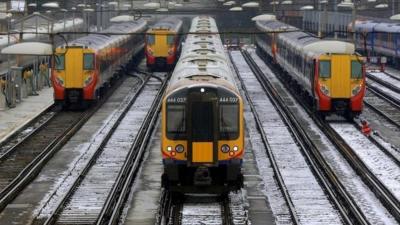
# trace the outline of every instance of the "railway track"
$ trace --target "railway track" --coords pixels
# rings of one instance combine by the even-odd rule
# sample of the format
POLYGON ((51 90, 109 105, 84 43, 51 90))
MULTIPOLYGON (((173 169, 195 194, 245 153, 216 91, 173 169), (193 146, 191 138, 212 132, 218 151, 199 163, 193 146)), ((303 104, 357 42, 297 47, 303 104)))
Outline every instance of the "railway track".
POLYGON ((40 123, 34 130, 19 140, 9 140, 15 144, 8 144, 9 148, 4 151, 0 158, 0 211, 4 209, 18 194, 25 186, 37 176, 42 168, 51 158, 80 128, 101 106, 114 91, 125 79, 120 79, 112 87, 104 98, 93 107, 84 111, 57 111, 53 114, 45 118, 44 122, 40 123))
MULTIPOLYGON (((336 207, 345 223, 350 224, 354 223, 361 224, 369 224, 369 223, 365 216, 360 210, 352 197, 337 178, 336 174, 330 167, 328 163, 320 153, 318 148, 315 145, 312 140, 303 129, 295 117, 286 106, 283 99, 279 96, 279 92, 274 88, 247 52, 242 51, 243 56, 260 83, 264 91, 272 102, 284 122, 297 142, 303 155, 304 155, 313 171, 327 194, 336 207)), ((276 161, 274 154, 271 153, 271 148, 263 128, 263 123, 259 116, 251 99, 248 96, 248 100, 254 114, 257 124, 262 135, 263 141, 272 164, 279 185, 288 205, 292 218, 293 224, 302 224, 297 214, 296 207, 282 175, 276 161)))
POLYGON ((204 195, 200 194, 194 195, 173 194, 164 190, 163 191, 160 198, 160 206, 158 210, 156 224, 161 225, 194 225, 203 224, 244 225, 251 224, 248 218, 247 212, 243 207, 243 199, 240 198, 241 194, 241 191, 220 195, 204 195))
POLYGON ((31 135, 39 129, 56 115, 60 108, 54 104, 50 106, 45 110, 15 132, 4 139, 0 144, 0 157, 10 151, 12 151, 13 147, 17 145, 25 139, 31 135))
MULTIPOLYGON (((118 224, 120 214, 132 182, 140 168, 143 154, 157 120, 158 113, 161 105, 161 99, 167 83, 168 79, 164 79, 162 84, 157 80, 151 79, 143 88, 127 101, 116 118, 113 118, 112 128, 105 134, 105 138, 100 141, 97 146, 94 153, 85 167, 78 175, 64 195, 60 199, 51 214, 45 217, 39 217, 35 220, 35 224, 118 224)), ((146 76, 147 81, 151 76, 146 76)))
MULTIPOLYGON (((387 185, 391 185, 390 182, 385 184, 381 181, 380 177, 376 177, 380 174, 375 174, 365 163, 358 155, 355 150, 351 148, 342 135, 336 130, 332 127, 332 123, 326 121, 317 116, 310 110, 311 108, 298 94, 293 92, 291 88, 287 86, 285 82, 282 82, 286 87, 292 94, 292 95, 307 112, 309 116, 313 119, 320 129, 323 130, 332 143, 333 143, 346 159, 352 167, 362 179, 364 183, 368 185, 370 189, 377 197, 397 221, 400 221, 399 201, 389 189, 387 185)), ((355 129, 353 130, 359 133, 359 129, 355 128, 356 124, 355 122, 353 123, 343 123, 350 126, 355 129)), ((399 169, 395 165, 395 170, 399 169)), ((354 209, 348 208, 353 211, 354 209)), ((377 146, 377 147, 379 151, 379 146, 377 146)), ((380 173, 377 170, 376 173, 380 173)), ((358 220, 357 223, 361 223, 358 220)), ((277 77, 281 79, 278 75, 277 77)), ((391 160, 390 158, 387 160, 391 160)))

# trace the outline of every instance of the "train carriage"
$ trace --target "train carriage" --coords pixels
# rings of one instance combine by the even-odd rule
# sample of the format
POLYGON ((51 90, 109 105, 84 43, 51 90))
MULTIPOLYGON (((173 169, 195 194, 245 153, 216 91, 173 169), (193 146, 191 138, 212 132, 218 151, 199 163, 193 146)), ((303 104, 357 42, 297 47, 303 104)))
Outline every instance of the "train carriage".
POLYGON ((273 19, 256 21, 257 28, 261 31, 256 40, 258 49, 264 52, 277 63, 286 72, 286 76, 288 82, 294 81, 293 86, 301 91, 307 93, 316 111, 323 116, 331 114, 339 114, 351 118, 361 113, 363 106, 363 99, 365 91, 365 69, 363 63, 363 58, 356 54, 354 45, 346 42, 330 40, 321 40, 309 34, 298 30, 294 27, 273 19))
POLYGON ((164 173, 162 177, 163 184, 169 191, 186 192, 223 192, 228 190, 240 188, 242 181, 241 167, 244 151, 243 101, 234 82, 233 73, 229 65, 229 61, 221 41, 214 19, 207 16, 200 16, 193 19, 190 32, 194 34, 188 35, 179 60, 172 75, 171 80, 163 100, 162 109, 162 142, 161 149, 164 167, 164 173))
POLYGON ((129 22, 117 23, 98 34, 92 34, 78 39, 56 49, 51 79, 53 84, 55 101, 64 105, 75 104, 84 104, 98 99, 111 80, 117 75, 115 72, 120 66, 125 64, 143 49, 144 45, 144 34, 139 34, 145 31, 147 23, 143 20, 129 22))
POLYGON ((183 26, 182 20, 175 18, 167 18, 158 22, 149 28, 146 33, 146 42, 145 51, 147 66, 153 69, 172 69, 176 62, 179 56, 181 47, 181 34, 183 26))

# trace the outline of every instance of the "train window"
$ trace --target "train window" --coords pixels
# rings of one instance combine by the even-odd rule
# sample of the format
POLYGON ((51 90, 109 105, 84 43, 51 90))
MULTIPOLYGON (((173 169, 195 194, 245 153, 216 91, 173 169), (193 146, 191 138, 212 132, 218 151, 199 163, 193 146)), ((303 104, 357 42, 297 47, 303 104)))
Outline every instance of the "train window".
POLYGON ((167 125, 166 123, 167 129, 167 137, 174 140, 178 139, 182 139, 185 137, 186 129, 185 107, 185 105, 183 104, 168 104, 167 107, 167 125))
POLYGON ((237 104, 221 104, 220 107, 220 118, 219 125, 220 139, 224 140, 228 140, 237 139, 239 135, 239 105, 237 104))
POLYGON ((64 70, 65 68, 65 55, 63 54, 61 55, 55 55, 55 69, 58 70, 64 70))
POLYGON ((167 36, 167 44, 169 45, 173 45, 175 40, 175 36, 170 34, 168 35, 167 36))
POLYGON ((95 66, 94 67, 95 55, 92 53, 84 53, 83 56, 83 69, 86 70, 93 70, 95 66))
POLYGON ((155 38, 154 34, 148 34, 147 37, 146 41, 148 42, 146 43, 152 45, 155 44, 155 38))
POLYGON ((329 61, 320 61, 319 66, 319 77, 322 78, 330 78, 331 76, 331 62, 329 61))
POLYGON ((353 60, 351 63, 351 78, 356 79, 361 79, 362 77, 362 65, 359 61, 353 60))

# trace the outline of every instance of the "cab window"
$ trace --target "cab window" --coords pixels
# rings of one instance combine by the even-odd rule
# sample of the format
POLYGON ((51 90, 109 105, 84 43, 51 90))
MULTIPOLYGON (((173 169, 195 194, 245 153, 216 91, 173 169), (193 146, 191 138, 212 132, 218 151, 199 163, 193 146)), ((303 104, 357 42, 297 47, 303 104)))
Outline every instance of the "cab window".
POLYGON ((148 44, 153 45, 155 42, 155 38, 154 34, 148 34, 147 37, 147 41, 146 39, 147 43, 148 44))
POLYGON ((169 35, 171 34, 167 35, 167 44, 170 45, 174 44, 174 35, 169 35))
POLYGON ((167 130, 167 137, 172 140, 183 139, 185 138, 186 128, 185 108, 185 104, 168 104, 167 107, 167 122, 166 126, 167 130))
POLYGON ((84 53, 83 58, 83 69, 86 70, 93 70, 94 68, 94 58, 95 58, 93 53, 84 53))
POLYGON ((353 60, 351 63, 351 78, 356 79, 361 79, 362 77, 362 65, 359 61, 353 60))
POLYGON ((220 120, 219 123, 220 139, 227 140, 237 139, 239 135, 239 105, 237 104, 221 104, 220 107, 220 111, 219 116, 220 120))
POLYGON ((65 68, 65 55, 63 54, 61 55, 55 55, 55 69, 58 70, 64 70, 65 68))
POLYGON ((331 76, 331 62, 329 61, 320 61, 319 64, 319 77, 322 78, 330 78, 331 76))

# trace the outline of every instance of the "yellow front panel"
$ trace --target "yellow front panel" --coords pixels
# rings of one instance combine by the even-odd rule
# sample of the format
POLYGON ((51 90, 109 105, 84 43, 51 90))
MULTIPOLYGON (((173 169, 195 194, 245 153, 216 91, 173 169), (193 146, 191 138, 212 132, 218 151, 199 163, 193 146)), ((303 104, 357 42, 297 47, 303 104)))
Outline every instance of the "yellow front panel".
POLYGON ((334 98, 349 98, 351 94, 351 85, 350 81, 351 63, 350 56, 348 55, 333 55, 331 58, 331 74, 332 72, 331 81, 331 88, 330 86, 331 93, 331 97, 334 98))
POLYGON ((155 37, 155 45, 153 46, 154 54, 157 57, 164 57, 168 56, 168 51, 167 38, 167 34, 156 34, 155 37))
POLYGON ((192 162, 195 163, 212 163, 213 161, 213 143, 211 142, 193 142, 192 145, 192 162))
POLYGON ((65 80, 65 87, 68 88, 82 88, 83 86, 83 49, 81 48, 69 48, 67 51, 65 59, 65 71, 66 75, 65 80))

